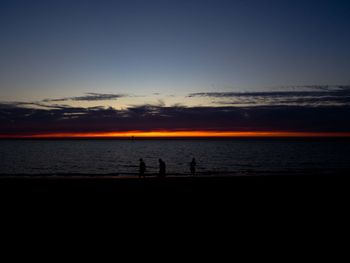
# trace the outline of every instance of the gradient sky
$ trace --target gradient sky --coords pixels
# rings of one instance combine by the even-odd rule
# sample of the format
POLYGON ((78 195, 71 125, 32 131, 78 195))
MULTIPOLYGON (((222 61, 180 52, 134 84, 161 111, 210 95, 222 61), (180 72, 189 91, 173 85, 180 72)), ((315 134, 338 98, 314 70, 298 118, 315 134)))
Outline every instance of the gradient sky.
POLYGON ((350 2, 338 0, 329 1, 285 0, 146 0, 73 0, 47 1, 27 0, 1 0, 0 6, 0 108, 41 108, 58 104, 76 108, 107 107, 122 110, 152 105, 156 107, 207 107, 261 105, 278 106, 284 104, 301 106, 313 104, 321 96, 325 105, 349 106, 350 62, 350 2), (242 98, 241 92, 249 94, 242 98), (278 92, 288 92, 279 96, 278 92), (303 94, 305 90, 313 93, 303 94), (319 91, 327 92, 320 95, 319 91))

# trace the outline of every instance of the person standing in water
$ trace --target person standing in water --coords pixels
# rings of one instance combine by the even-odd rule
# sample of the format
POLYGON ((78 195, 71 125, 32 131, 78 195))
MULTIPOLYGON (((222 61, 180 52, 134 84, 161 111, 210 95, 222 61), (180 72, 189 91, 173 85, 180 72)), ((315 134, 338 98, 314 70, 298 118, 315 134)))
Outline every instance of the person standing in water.
POLYGON ((196 168, 196 163, 195 158, 193 158, 190 164, 190 172, 192 176, 195 176, 196 168))
POLYGON ((165 162, 161 159, 159 159, 159 177, 165 177, 166 175, 166 166, 165 162))
POLYGON ((142 158, 138 161, 140 161, 139 168, 139 178, 145 178, 146 165, 142 158))

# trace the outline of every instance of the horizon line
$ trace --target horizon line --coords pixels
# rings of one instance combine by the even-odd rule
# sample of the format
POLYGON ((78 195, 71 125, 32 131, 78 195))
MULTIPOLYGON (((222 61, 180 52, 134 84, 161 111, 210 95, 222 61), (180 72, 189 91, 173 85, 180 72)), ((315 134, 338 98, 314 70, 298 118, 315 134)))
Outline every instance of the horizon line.
POLYGON ((341 137, 350 137, 350 132, 311 132, 289 131, 205 131, 201 130, 197 131, 169 131, 164 130, 160 131, 131 131, 109 132, 68 132, 33 134, 17 134, 13 135, 5 134, 0 134, 0 139, 67 139, 72 138, 80 139, 88 138, 95 139, 102 138, 120 139, 151 138, 270 138, 297 137, 304 138, 341 137))

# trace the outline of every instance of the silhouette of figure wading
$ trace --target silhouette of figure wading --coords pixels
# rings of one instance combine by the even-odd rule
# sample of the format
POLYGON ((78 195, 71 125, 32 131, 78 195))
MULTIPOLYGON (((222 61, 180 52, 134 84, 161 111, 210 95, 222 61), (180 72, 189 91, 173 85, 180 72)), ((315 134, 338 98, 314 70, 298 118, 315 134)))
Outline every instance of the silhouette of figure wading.
POLYGON ((190 172, 192 176, 195 176, 196 168, 196 163, 195 158, 193 158, 190 164, 190 172))
POLYGON ((165 162, 161 159, 159 159, 159 177, 165 177, 166 175, 166 166, 165 162))
POLYGON ((145 178, 146 166, 145 161, 144 163, 143 159, 138 160, 140 161, 139 168, 139 178, 145 178))

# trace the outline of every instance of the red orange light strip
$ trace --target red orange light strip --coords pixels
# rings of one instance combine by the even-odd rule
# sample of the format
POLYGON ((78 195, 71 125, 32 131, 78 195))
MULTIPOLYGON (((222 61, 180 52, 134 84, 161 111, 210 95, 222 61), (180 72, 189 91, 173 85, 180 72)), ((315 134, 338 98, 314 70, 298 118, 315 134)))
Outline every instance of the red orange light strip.
POLYGON ((300 132, 278 131, 124 131, 122 132, 107 132, 85 133, 50 133, 46 134, 24 135, 10 135, 0 136, 2 138, 128 138, 132 137, 151 138, 164 138, 199 137, 197 138, 204 137, 350 137, 350 133, 332 132, 300 132))

